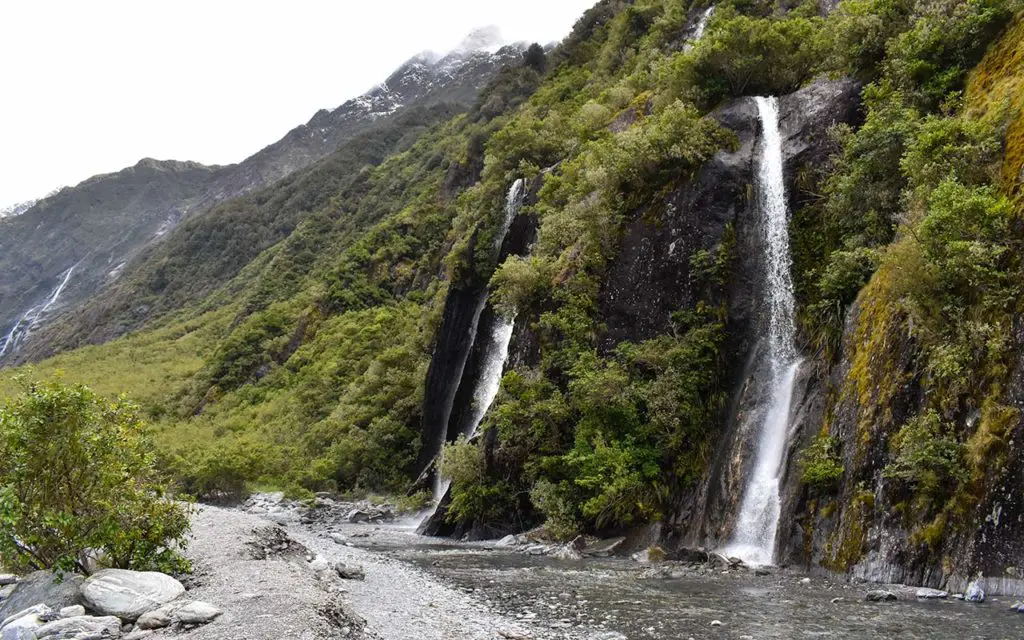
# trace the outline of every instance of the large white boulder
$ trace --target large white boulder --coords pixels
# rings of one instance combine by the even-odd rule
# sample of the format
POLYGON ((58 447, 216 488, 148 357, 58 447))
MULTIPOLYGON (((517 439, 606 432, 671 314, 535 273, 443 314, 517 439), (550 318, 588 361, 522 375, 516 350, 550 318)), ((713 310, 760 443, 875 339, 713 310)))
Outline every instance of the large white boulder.
POLYGON ((186 591, 180 582, 165 574, 154 572, 139 572, 116 569, 108 569, 96 573, 85 581, 82 587, 82 595, 88 608, 100 614, 114 616, 126 620, 133 621, 143 614, 179 598, 186 591))

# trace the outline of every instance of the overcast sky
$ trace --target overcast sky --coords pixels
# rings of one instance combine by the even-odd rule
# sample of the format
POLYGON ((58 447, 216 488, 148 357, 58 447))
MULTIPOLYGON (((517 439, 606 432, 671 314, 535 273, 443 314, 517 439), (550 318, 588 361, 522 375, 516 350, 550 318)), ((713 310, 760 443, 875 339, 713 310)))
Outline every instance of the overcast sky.
POLYGON ((455 47, 472 29, 495 23, 509 40, 548 42, 565 37, 578 17, 596 0, 96 0, 4 0, 0 2, 0 206, 40 196, 57 186, 73 185, 93 175, 119 170, 145 157, 223 164, 240 161, 310 118, 319 108, 333 108, 374 86, 409 57, 425 49, 443 52, 455 47))

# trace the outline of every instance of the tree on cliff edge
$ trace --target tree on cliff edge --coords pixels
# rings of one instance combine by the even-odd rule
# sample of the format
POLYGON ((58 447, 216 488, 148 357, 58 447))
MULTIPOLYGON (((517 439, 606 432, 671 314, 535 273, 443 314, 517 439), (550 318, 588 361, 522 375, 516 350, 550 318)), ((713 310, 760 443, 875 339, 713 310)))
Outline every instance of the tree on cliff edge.
POLYGON ((21 570, 58 568, 64 570, 82 569, 81 554, 86 549, 99 550, 109 565, 122 568, 180 571, 188 567, 179 553, 189 529, 188 509, 170 499, 155 467, 152 447, 137 407, 123 400, 112 402, 100 398, 84 386, 67 387, 57 383, 33 384, 0 409, 0 566, 21 570))

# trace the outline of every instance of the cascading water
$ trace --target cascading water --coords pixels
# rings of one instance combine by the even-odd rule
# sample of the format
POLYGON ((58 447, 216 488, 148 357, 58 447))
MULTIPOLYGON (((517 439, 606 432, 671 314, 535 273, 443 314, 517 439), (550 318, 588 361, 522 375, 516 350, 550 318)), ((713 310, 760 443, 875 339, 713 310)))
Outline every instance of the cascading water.
POLYGON ((788 437, 790 411, 796 376, 801 361, 795 345, 795 304, 791 272, 791 260, 789 247, 788 212, 784 182, 782 144, 778 123, 778 101, 774 98, 757 97, 756 101, 762 125, 761 155, 758 164, 757 181, 765 271, 765 296, 767 301, 769 376, 769 404, 760 428, 755 464, 746 488, 732 541, 722 552, 753 564, 769 564, 773 563, 781 502, 779 490, 781 468, 788 437))
POLYGON ((695 43, 702 39, 705 33, 708 24, 715 11, 715 6, 710 6, 702 13, 695 27, 693 32, 684 48, 685 52, 692 49, 695 43))
MULTIPOLYGON (((488 342, 484 347, 482 370, 476 381, 473 398, 472 417, 467 428, 462 435, 469 438, 475 435, 478 428, 499 390, 501 377, 506 360, 515 320, 498 317, 488 342)), ((499 252, 515 218, 520 211, 523 201, 525 183, 523 179, 518 179, 512 185, 507 195, 503 220, 495 237, 494 248, 495 252, 499 252)), ((435 472, 432 505, 420 518, 417 525, 430 519, 450 487, 451 480, 441 474, 439 467, 435 472)), ((488 300, 484 296, 475 312, 471 330, 471 343, 475 343, 480 316, 488 300)), ((454 400, 454 395, 448 402, 447 416, 451 415, 451 404, 454 400)), ((444 441, 441 441, 439 451, 443 451, 444 441)), ((445 438, 446 430, 442 430, 442 438, 445 438)))
POLYGON ((51 294, 43 303, 29 309, 13 326, 0 347, 0 358, 30 335, 33 330, 58 300, 69 282, 74 271, 78 264, 68 269, 63 276, 61 282, 51 294))
POLYGON ((700 40, 704 35, 707 25, 714 13, 715 8, 711 5, 702 15, 698 22, 693 35, 691 39, 694 41, 700 40))

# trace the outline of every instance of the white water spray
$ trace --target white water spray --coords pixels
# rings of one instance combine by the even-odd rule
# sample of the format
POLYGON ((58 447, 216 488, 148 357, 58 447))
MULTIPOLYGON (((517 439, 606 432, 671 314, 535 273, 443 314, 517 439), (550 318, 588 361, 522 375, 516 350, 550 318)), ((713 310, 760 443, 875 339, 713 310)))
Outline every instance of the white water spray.
POLYGON ((727 555, 737 556, 752 564, 771 564, 774 558, 781 503, 779 489, 781 468, 787 442, 791 404, 797 372, 801 362, 795 346, 795 304, 791 274, 791 260, 789 247, 788 212, 784 182, 782 144, 778 123, 778 99, 758 97, 756 100, 763 129, 757 178, 766 278, 770 402, 759 431, 759 440, 754 467, 744 494, 733 540, 723 551, 727 555))
POLYGON ((694 32, 691 38, 693 42, 699 41, 703 36, 706 30, 706 28, 710 20, 714 13, 715 8, 712 6, 705 10, 698 22, 694 32))
MULTIPOLYGON (((488 343, 484 347, 482 368, 474 390, 471 421, 462 435, 468 438, 473 437, 498 392, 503 371, 514 327, 514 320, 498 317, 488 343)), ((524 179, 518 179, 512 185, 507 195, 503 219, 495 238, 494 249, 499 252, 515 218, 522 207, 525 183, 524 179)), ((451 484, 450 478, 443 476, 440 471, 440 463, 447 432, 446 426, 442 433, 442 439, 434 483, 432 505, 419 519, 417 526, 432 517, 451 484)), ((471 329, 471 349, 476 340, 479 319, 487 301, 485 296, 480 302, 474 316, 471 329)), ((449 403, 446 415, 450 419, 452 398, 449 403)))
POLYGON ((27 338, 57 301, 69 282, 74 271, 78 264, 66 270, 61 282, 51 294, 45 302, 29 309, 13 326, 0 347, 0 357, 2 357, 11 349, 27 338))

